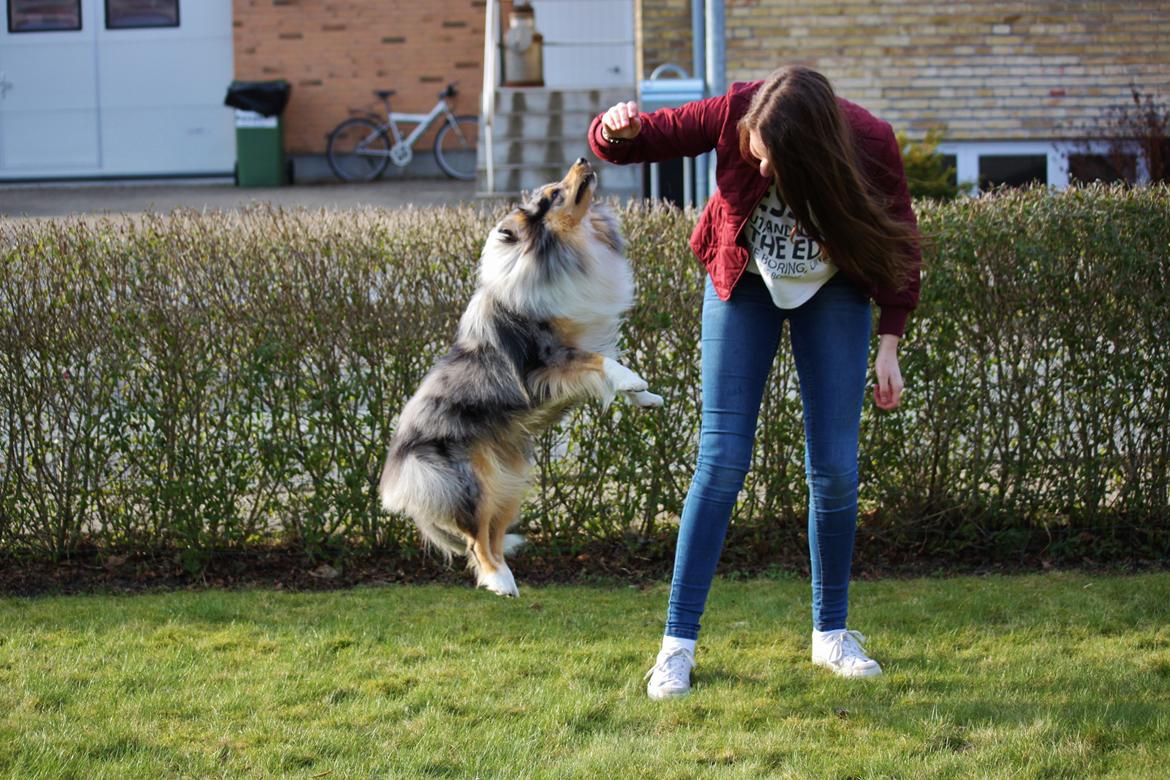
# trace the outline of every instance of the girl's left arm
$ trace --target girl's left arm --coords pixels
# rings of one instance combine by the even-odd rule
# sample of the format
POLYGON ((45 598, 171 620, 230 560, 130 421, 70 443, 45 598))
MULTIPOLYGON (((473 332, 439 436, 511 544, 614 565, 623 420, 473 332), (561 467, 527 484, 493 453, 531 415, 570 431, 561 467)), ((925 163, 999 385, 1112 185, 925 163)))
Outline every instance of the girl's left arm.
MULTIPOLYGON (((875 374, 874 399, 878 407, 886 410, 895 409, 899 405, 904 386, 897 357, 898 344, 904 333, 910 311, 917 306, 920 289, 921 247, 917 240, 908 250, 911 262, 905 285, 901 290, 877 289, 873 295, 881 310, 879 317, 879 346, 874 368, 875 374)), ((871 176, 886 197, 891 216, 911 227, 917 236, 917 220, 913 210, 899 145, 892 127, 886 124, 880 146, 874 155, 877 164, 871 167, 871 176)))
MULTIPOLYGON (((866 167, 867 173, 885 199, 890 215, 895 219, 909 226, 917 236, 917 220, 912 206, 899 145, 892 127, 884 121, 880 137, 867 139, 866 149, 870 162, 866 167)), ((878 288, 871 293, 880 307, 878 333, 902 337, 911 311, 918 305, 920 287, 921 249, 917 240, 907 251, 910 262, 907 277, 901 289, 878 288)))

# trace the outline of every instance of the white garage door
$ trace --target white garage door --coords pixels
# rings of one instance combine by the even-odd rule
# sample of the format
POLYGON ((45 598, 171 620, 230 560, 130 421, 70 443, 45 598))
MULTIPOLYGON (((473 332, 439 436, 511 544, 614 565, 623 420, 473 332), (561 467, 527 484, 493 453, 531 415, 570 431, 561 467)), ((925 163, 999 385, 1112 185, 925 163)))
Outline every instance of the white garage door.
POLYGON ((0 179, 28 179, 61 177, 230 173, 234 160, 233 112, 221 104, 233 72, 231 0, 6 0, 0 30, 0 179))

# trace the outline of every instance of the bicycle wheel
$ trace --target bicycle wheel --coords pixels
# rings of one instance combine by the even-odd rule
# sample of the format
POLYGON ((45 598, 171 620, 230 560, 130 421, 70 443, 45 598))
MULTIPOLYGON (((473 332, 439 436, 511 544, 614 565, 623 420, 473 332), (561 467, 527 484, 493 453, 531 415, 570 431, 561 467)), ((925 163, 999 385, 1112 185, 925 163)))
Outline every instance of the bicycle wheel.
POLYGON ((455 116, 453 121, 449 118, 438 131, 435 138, 434 151, 436 162, 443 171, 452 178, 468 181, 475 179, 477 162, 476 151, 479 127, 478 116, 455 116))
POLYGON ((384 131, 372 120, 360 117, 344 120, 330 133, 327 148, 327 160, 334 173, 343 181, 372 181, 382 174, 389 163, 390 142, 384 131))

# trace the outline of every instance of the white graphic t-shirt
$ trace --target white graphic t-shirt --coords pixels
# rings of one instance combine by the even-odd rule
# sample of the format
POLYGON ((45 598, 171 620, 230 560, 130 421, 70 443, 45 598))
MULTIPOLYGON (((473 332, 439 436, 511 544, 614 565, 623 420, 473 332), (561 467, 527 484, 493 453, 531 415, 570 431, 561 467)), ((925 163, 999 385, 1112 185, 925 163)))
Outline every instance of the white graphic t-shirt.
POLYGON ((820 246, 809 237, 799 233, 794 241, 789 237, 796 220, 794 214, 781 200, 773 183, 744 228, 748 244, 750 259, 746 270, 761 275, 776 305, 782 308, 795 308, 806 301, 836 273, 837 269, 827 257, 823 257, 820 246))

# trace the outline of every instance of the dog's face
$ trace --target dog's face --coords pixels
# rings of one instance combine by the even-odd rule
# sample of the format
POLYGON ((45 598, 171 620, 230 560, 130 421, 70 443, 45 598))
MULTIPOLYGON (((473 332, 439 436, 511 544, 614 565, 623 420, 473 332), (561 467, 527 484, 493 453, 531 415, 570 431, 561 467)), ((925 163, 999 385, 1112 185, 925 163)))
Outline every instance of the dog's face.
POLYGON ((537 188, 493 228, 485 244, 479 266, 480 288, 493 300, 503 302, 515 311, 526 311, 532 316, 545 316, 580 304, 585 290, 595 290, 598 282, 607 288, 617 286, 628 273, 617 217, 603 204, 593 200, 598 178, 589 163, 580 157, 563 179, 537 188))
POLYGON ((579 158, 570 168, 563 180, 544 185, 531 192, 520 205, 497 224, 489 238, 489 249, 493 243, 496 248, 534 254, 547 258, 555 245, 578 244, 582 238, 581 233, 592 205, 597 179, 592 167, 585 158, 579 158))

